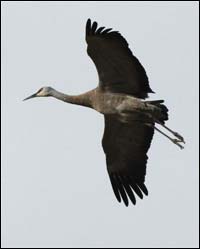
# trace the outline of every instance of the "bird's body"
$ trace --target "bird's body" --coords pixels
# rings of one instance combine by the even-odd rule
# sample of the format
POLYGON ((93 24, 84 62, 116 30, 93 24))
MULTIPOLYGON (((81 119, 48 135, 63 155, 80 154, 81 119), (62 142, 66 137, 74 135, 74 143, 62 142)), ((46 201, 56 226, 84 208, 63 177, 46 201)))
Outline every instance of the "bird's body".
POLYGON ((94 89, 92 93, 92 108, 99 112, 106 115, 119 115, 123 113, 136 111, 141 108, 145 109, 145 104, 138 98, 129 95, 117 93, 106 92, 102 90, 98 87, 99 88, 94 89))
POLYGON ((159 131, 170 139, 174 143, 181 147, 180 143, 184 141, 183 137, 165 126, 165 121, 168 120, 168 108, 163 104, 164 100, 146 101, 148 94, 153 92, 149 85, 149 81, 144 68, 130 50, 126 41, 119 32, 112 31, 103 27, 98 28, 96 22, 92 23, 89 18, 86 25, 86 41, 88 45, 87 52, 95 64, 99 77, 99 85, 94 89, 80 95, 73 96, 61 93, 50 87, 43 87, 36 93, 27 98, 38 97, 51 96, 68 103, 76 104, 91 108, 104 115, 105 127, 102 144, 106 157, 107 168, 113 190, 118 201, 123 200, 126 206, 128 205, 128 197, 134 205, 136 202, 135 193, 141 198, 143 198, 143 194, 147 195, 148 191, 144 183, 145 181, 147 158, 147 152, 151 143, 155 129, 159 131), (179 139, 174 139, 161 132, 154 124, 160 124, 174 134, 179 139))
MULTIPOLYGON (((146 117, 152 118, 151 121, 153 124, 154 122, 153 116, 157 116, 162 119, 163 118, 161 110, 156 106, 151 104, 136 97, 129 95, 124 94, 107 92, 98 87, 92 90, 82 94, 78 95, 69 95, 61 93, 50 87, 48 87, 49 95, 56 98, 69 103, 83 106, 91 108, 102 114, 107 115, 111 115, 122 120, 127 116, 140 113, 141 116, 146 117)), ((143 121, 145 120, 140 120, 143 121)))

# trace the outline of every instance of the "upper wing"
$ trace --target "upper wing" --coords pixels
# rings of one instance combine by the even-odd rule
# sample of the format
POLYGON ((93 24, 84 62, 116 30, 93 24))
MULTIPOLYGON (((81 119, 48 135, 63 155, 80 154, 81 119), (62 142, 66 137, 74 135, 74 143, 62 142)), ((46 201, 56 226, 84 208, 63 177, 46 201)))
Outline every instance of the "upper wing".
POLYGON ((127 41, 123 38, 119 32, 115 31, 110 31, 113 29, 104 29, 104 27, 97 28, 97 22, 93 22, 92 26, 89 18, 86 25, 86 39, 88 46, 87 50, 88 54, 91 58, 95 64, 98 72, 99 78, 99 82, 100 86, 107 91, 129 94, 141 98, 146 98, 150 92, 154 92, 150 89, 148 78, 146 74, 145 70, 136 57, 132 53, 128 46, 127 41))
POLYGON ((102 142, 103 148, 106 155, 107 168, 110 178, 111 183, 116 197, 120 203, 122 198, 126 206, 128 206, 128 196, 134 205, 136 202, 134 192, 141 198, 143 198, 143 193, 147 195, 148 193, 146 186, 144 185, 146 170, 147 156, 147 152, 150 146, 154 131, 154 128, 146 125, 140 122, 128 123, 122 123, 116 119, 109 116, 105 116, 105 127, 104 134, 102 142))

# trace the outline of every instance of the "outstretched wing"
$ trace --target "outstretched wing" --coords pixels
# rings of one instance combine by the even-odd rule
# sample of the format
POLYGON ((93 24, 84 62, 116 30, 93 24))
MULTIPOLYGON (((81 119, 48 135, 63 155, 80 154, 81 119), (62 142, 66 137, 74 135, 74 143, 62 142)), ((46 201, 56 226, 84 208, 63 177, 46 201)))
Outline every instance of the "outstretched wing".
POLYGON ((145 70, 136 57, 132 53, 128 46, 127 41, 123 38, 119 32, 115 31, 110 31, 113 29, 105 29, 105 27, 97 27, 97 21, 92 24, 89 18, 86 25, 86 41, 88 45, 87 51, 89 55, 95 64, 98 72, 99 78, 99 83, 100 87, 106 91, 121 93, 132 95, 136 97, 142 98, 146 98, 150 92, 154 92, 150 89, 148 78, 146 74, 145 70))
POLYGON ((105 127, 104 134, 102 142, 103 148, 106 155, 107 170, 109 175, 113 190, 118 201, 121 202, 121 197, 127 207, 128 205, 128 196, 132 203, 136 205, 136 201, 135 194, 137 194, 141 198, 143 198, 143 193, 147 195, 148 193, 146 186, 144 185, 146 170, 147 158, 147 152, 150 146, 154 131, 154 128, 146 125, 140 122, 126 123, 122 123, 118 120, 110 116, 105 116, 105 127))

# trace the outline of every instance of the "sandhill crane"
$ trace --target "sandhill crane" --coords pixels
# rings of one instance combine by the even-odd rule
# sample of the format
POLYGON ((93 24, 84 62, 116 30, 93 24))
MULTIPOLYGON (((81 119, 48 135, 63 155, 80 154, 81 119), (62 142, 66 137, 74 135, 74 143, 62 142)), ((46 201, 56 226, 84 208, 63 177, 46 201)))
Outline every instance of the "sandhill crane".
POLYGON ((107 169, 115 196, 119 202, 123 201, 127 207, 130 199, 133 204, 136 204, 135 193, 142 199, 144 194, 148 196, 148 191, 144 183, 146 174, 147 154, 155 130, 161 133, 181 148, 183 148, 184 139, 181 135, 165 126, 165 123, 168 119, 168 108, 163 104, 164 100, 145 101, 144 99, 148 97, 148 93, 153 93, 150 87, 147 75, 144 68, 136 57, 132 53, 125 38, 118 32, 111 29, 105 29, 105 27, 98 27, 97 22, 92 22, 88 19, 86 25, 86 31, 87 53, 93 61, 96 67, 99 78, 99 84, 95 89, 80 95, 73 96, 61 93, 50 87, 43 87, 34 94, 25 99, 26 100, 35 97, 48 97, 50 96, 65 102, 85 106, 94 109, 104 115, 105 123, 105 128, 102 143, 103 148, 106 157, 107 169), (155 126, 155 124, 159 124, 175 136, 174 138, 169 136, 155 126))

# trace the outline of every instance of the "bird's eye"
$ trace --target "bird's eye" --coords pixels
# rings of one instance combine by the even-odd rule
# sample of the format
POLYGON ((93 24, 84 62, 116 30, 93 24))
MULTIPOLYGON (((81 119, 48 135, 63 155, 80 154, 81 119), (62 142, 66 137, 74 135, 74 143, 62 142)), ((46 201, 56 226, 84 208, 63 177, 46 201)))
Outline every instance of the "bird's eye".
POLYGON ((37 93, 41 92, 43 88, 40 88, 37 93))

